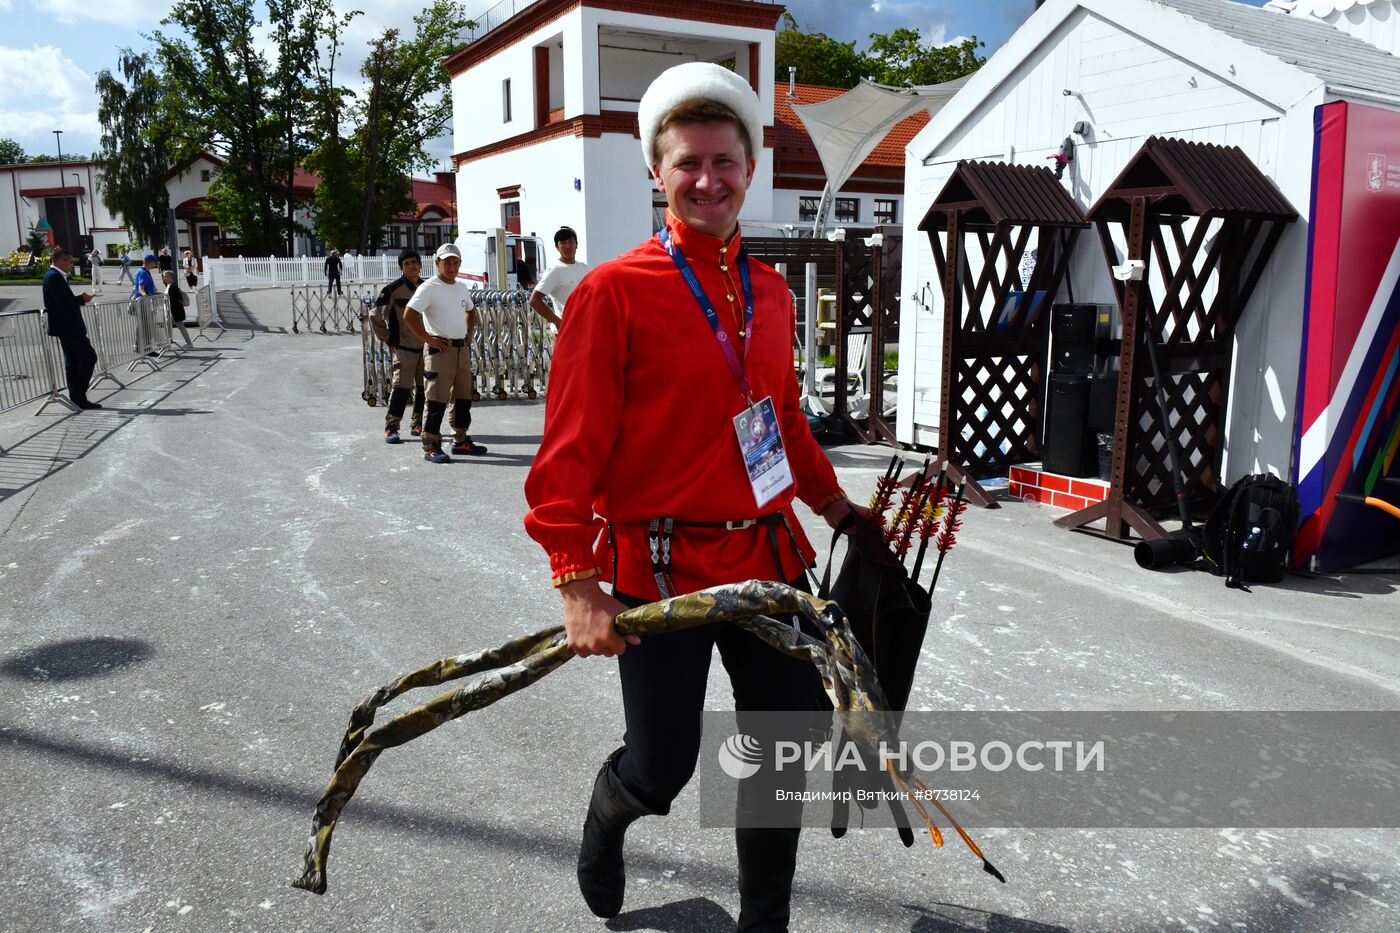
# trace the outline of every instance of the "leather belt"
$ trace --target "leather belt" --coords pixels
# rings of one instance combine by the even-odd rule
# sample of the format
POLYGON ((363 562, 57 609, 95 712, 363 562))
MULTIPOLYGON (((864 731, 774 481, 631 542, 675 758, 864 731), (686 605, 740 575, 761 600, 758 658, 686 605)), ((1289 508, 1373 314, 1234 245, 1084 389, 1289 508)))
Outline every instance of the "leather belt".
POLYGON ((795 534, 783 512, 778 511, 748 519, 710 522, 677 520, 669 516, 651 519, 648 523, 648 546, 654 580, 661 598, 670 598, 679 594, 671 576, 671 538, 676 527, 692 527, 719 528, 730 531, 742 530, 763 525, 767 530, 778 571, 777 580, 788 580, 783 565, 777 528, 781 525, 786 531, 795 551, 800 552, 795 534))

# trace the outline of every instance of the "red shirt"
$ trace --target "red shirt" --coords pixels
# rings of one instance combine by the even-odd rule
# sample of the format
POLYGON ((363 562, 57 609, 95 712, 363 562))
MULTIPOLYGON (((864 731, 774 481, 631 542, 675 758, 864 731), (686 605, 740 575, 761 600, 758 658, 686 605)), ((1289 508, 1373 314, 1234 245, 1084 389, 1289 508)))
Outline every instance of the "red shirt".
MULTIPOLYGON (((800 556, 783 528, 778 528, 783 568, 777 567, 767 530, 677 527, 672 537, 672 577, 680 593, 750 579, 794 580, 814 555, 791 509, 794 496, 818 510, 843 495, 829 461, 811 435, 793 365, 795 319, 786 280, 770 267, 750 260, 755 310, 744 366, 756 402, 771 396, 796 483, 761 508, 757 506, 732 423, 746 403, 703 311, 656 236, 623 255, 591 271, 572 294, 552 359, 543 441, 524 487, 530 508, 525 530, 549 552, 555 582, 597 570, 609 578, 613 559, 603 519, 613 523, 618 553, 616 588, 640 598, 656 594, 647 541, 647 521, 664 516, 691 522, 739 521, 782 510, 796 535, 800 556)), ((739 234, 728 242, 690 229, 668 214, 673 241, 688 260, 737 349, 744 308, 737 261, 739 234)))

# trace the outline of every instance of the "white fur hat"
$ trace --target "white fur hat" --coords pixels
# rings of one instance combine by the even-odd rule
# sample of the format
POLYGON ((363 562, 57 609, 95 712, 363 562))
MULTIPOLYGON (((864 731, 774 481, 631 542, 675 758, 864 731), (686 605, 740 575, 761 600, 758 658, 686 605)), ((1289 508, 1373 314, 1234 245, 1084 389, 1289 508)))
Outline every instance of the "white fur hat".
POLYGON ((655 143, 660 124, 666 115, 677 106, 687 101, 701 99, 716 101, 732 109, 742 122, 747 132, 755 158, 763 144, 763 124, 758 97, 746 81, 734 72, 713 63, 689 62, 666 69, 652 82, 640 101, 638 116, 642 148, 648 168, 656 163, 655 143))

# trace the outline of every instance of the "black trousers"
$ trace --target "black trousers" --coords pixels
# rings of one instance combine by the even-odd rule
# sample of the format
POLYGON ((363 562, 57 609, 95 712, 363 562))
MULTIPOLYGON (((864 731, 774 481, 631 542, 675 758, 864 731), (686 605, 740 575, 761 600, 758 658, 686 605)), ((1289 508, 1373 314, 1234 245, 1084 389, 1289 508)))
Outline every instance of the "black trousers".
POLYGON ((97 355, 87 336, 82 334, 74 334, 58 337, 64 357, 66 379, 70 397, 75 403, 82 404, 88 402, 87 393, 97 361, 97 355))
MULTIPOLYGON (((711 658, 716 647, 732 684, 735 709, 740 712, 814 711, 826 709, 820 678, 812 664, 787 656, 731 623, 715 623, 681 631, 644 637, 638 645, 630 646, 618 659, 626 723, 625 750, 616 767, 624 786, 662 815, 694 774, 700 746, 703 714, 711 658)), ((618 593, 617 599, 631 608, 654 600, 618 593)), ((806 590, 805 579, 792 582, 792 586, 806 590)))
POLYGON ((341 286, 341 274, 338 272, 328 274, 328 294, 333 290, 338 295, 343 293, 341 286))

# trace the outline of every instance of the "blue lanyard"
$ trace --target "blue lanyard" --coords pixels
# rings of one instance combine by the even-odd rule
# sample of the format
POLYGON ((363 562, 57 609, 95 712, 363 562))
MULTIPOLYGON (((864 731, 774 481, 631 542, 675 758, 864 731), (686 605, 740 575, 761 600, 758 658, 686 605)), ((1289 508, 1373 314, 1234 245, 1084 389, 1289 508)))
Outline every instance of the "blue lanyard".
MULTIPOLYGON (((747 378, 744 367, 720 321, 718 314, 683 254, 674 244, 667 228, 663 227, 659 234, 661 244, 682 275, 716 336, 725 359, 747 403, 753 407, 752 390, 747 378)), ((747 252, 741 247, 738 256, 738 264, 745 308, 744 326, 740 337, 745 360, 754 316, 754 302, 747 252)))

